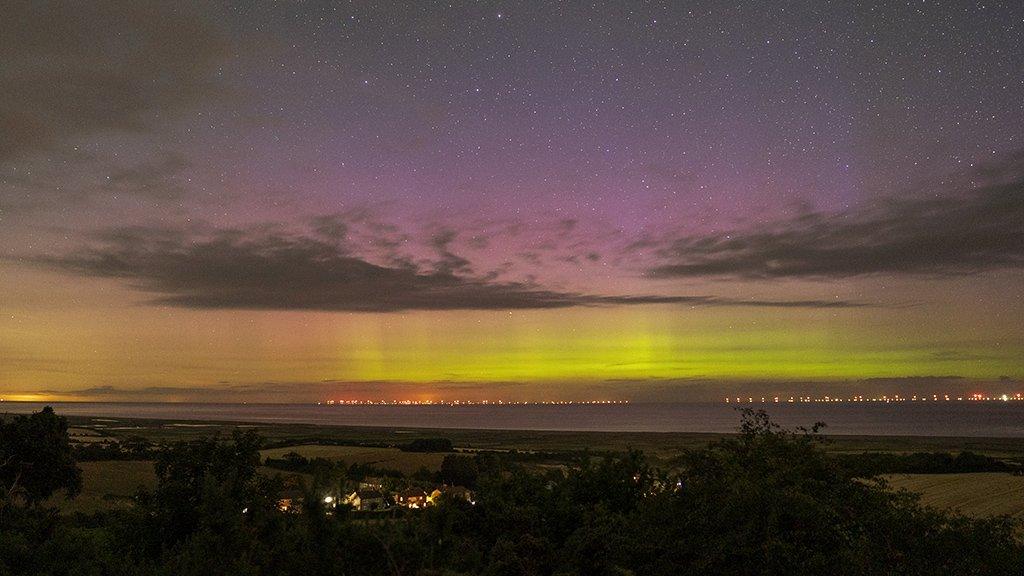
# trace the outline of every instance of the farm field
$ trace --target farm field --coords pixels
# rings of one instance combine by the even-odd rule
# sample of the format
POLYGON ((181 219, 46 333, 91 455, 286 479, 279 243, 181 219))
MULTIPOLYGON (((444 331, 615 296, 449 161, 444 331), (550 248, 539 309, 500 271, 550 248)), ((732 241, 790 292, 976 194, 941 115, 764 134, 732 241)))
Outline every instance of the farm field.
MULTIPOLYGON (((152 489, 156 484, 156 477, 152 461, 127 460, 123 461, 94 461, 78 462, 78 467, 82 469, 83 485, 81 493, 74 500, 66 500, 62 494, 52 497, 48 504, 58 507, 62 514, 91 513, 131 506, 130 498, 141 488, 152 489)), ((304 474, 283 471, 261 466, 258 471, 265 476, 278 475, 300 477, 309 480, 304 474)))
POLYGON ((72 443, 85 443, 104 442, 113 440, 114 438, 109 436, 105 436, 93 429, 72 427, 68 429, 69 437, 72 443))
POLYGON ((884 477, 894 489, 903 489, 921 494, 922 503, 938 508, 955 509, 968 516, 981 517, 1007 514, 1019 518, 1024 518, 1024 477, 1016 476, 1006 473, 962 473, 960 474, 893 474, 884 477))
POLYGON ((83 474, 83 485, 81 493, 73 500, 66 500, 62 495, 54 497, 49 503, 58 506, 62 513, 73 513, 77 512, 90 513, 129 505, 129 498, 140 488, 151 488, 157 483, 152 461, 97 461, 77 463, 83 474))
POLYGON ((396 448, 386 448, 351 446, 317 445, 300 445, 286 447, 263 450, 260 454, 265 458, 280 458, 291 452, 295 452, 307 458, 314 458, 319 457, 334 461, 342 460, 348 464, 372 464, 377 467, 398 470, 405 474, 413 474, 422 467, 437 471, 446 453, 429 453, 405 452, 396 448))
MULTIPOLYGON (((69 420, 77 429, 119 439, 136 436, 156 442, 169 442, 194 439, 216 434, 227 437, 236 429, 254 429, 270 442, 292 442, 296 444, 339 443, 367 446, 394 447, 419 438, 448 438, 460 449, 567 451, 588 449, 593 451, 637 449, 656 457, 674 457, 680 450, 699 448, 728 435, 709 433, 644 433, 568 432, 426 428, 351 427, 303 424, 246 424, 234 422, 201 422, 124 418, 98 418, 72 415, 69 420)), ((829 436, 824 448, 832 452, 953 452, 968 451, 1003 458, 1024 459, 1024 445, 1016 438, 900 437, 886 436, 838 436, 829 436)))

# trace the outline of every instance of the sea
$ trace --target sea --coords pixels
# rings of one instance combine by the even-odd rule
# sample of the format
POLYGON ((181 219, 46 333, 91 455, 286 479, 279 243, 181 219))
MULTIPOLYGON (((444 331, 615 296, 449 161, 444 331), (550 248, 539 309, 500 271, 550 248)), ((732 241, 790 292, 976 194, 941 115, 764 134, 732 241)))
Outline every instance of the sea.
POLYGON ((396 428, 442 428, 545 431, 666 432, 700 432, 723 433, 736 431, 740 421, 739 407, 763 409, 783 427, 810 426, 817 422, 826 423, 823 433, 838 435, 989 437, 1024 438, 1024 401, 986 402, 800 403, 733 404, 721 403, 655 403, 544 405, 359 405, 176 403, 48 402, 0 402, 0 414, 34 412, 49 404, 61 415, 173 420, 179 422, 293 423, 344 426, 370 426, 396 428))

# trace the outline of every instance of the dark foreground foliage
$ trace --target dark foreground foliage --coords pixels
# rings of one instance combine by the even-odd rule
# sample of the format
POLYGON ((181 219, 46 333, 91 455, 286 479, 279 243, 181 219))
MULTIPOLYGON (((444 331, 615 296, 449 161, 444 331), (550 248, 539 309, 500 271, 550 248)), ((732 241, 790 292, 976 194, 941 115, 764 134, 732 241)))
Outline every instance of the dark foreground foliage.
POLYGON ((864 477, 894 473, 923 474, 939 474, 985 472, 1019 472, 1021 468, 1019 464, 967 451, 954 454, 940 452, 901 454, 869 452, 834 455, 836 459, 853 473, 864 477))
POLYGON ((407 444, 400 446, 400 450, 411 452, 422 452, 426 453, 433 452, 450 452, 454 450, 451 440, 444 438, 423 438, 413 440, 407 444))
MULTIPOLYGON (((280 485, 257 474, 259 437, 237 432, 229 441, 208 440, 176 445, 163 451, 157 463, 158 486, 131 510, 64 519, 34 503, 3 501, 0 510, 0 574, 220 575, 655 575, 724 574, 728 575, 1021 574, 1024 550, 1014 535, 1016 525, 1007 519, 971 520, 923 508, 909 495, 892 493, 876 482, 860 480, 822 451, 814 433, 793 434, 776 428, 762 413, 747 413, 739 435, 686 454, 679 472, 668 476, 648 467, 641 453, 581 460, 578 466, 541 475, 501 463, 476 467, 477 505, 453 498, 415 514, 370 519, 339 509, 328 515, 313 496, 300 514, 283 514, 275 508, 280 485)), ((465 474, 464 462, 451 461, 449 473, 465 474)))
POLYGON ((81 473, 75 464, 68 438, 68 428, 66 419, 57 416, 49 406, 38 413, 16 416, 8 422, 0 421, 0 497, 0 506, 6 503, 22 502, 33 505, 49 498, 55 491, 63 489, 72 497, 81 489, 81 473))

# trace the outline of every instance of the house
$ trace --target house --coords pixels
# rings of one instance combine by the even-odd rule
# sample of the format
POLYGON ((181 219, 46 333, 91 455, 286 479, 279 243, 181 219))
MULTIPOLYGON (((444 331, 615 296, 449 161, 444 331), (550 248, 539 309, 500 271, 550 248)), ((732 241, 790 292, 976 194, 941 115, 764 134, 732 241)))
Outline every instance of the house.
POLYGON ((285 487, 280 493, 277 503, 278 510, 282 512, 297 513, 302 511, 302 506, 304 494, 301 489, 293 485, 285 487))
POLYGON ((428 498, 428 504, 434 504, 443 496, 452 499, 456 499, 463 500, 471 504, 475 504, 475 496, 473 492, 464 486, 449 486, 445 485, 434 489, 428 498))
POLYGON ((354 509, 360 511, 365 511, 382 510, 386 508, 387 504, 382 493, 375 490, 359 490, 353 492, 342 499, 342 502, 349 505, 354 509))
POLYGON ((360 495, 358 491, 354 491, 347 495, 342 498, 342 503, 350 506, 354 509, 358 510, 360 506, 361 502, 360 495))
POLYGON ((375 490, 368 490, 359 492, 360 504, 358 509, 362 511, 375 510, 382 510, 387 508, 387 502, 383 493, 375 490))
POLYGON ((396 494, 395 499, 397 505, 413 509, 426 507, 429 496, 422 489, 414 488, 409 488, 396 494))

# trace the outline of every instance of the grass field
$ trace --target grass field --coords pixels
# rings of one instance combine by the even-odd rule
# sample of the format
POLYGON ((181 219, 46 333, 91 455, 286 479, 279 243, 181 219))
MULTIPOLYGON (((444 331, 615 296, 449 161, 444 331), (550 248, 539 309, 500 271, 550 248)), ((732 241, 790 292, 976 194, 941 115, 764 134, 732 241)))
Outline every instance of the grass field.
MULTIPOLYGON (((76 512, 89 513, 131 506, 130 498, 141 488, 152 489, 156 484, 156 477, 152 461, 93 461, 77 463, 83 474, 83 487, 81 492, 74 500, 67 500, 61 495, 53 497, 49 503, 59 508, 62 513, 71 514, 76 512)), ((260 466, 259 473, 269 476, 281 475, 301 477, 309 481, 305 475, 291 472, 282 472, 278 470, 260 466)))
POLYGON ((372 464, 377 467, 399 470, 405 474, 411 474, 423 467, 433 470, 438 470, 445 454, 441 453, 426 453, 404 452, 396 448, 383 448, 352 446, 313 445, 300 445, 294 446, 264 450, 260 453, 265 457, 279 458, 290 452, 296 452, 307 458, 321 457, 330 460, 342 460, 349 464, 372 464))
POLYGON ((1024 518, 1024 477, 1003 473, 965 473, 961 474, 900 474, 884 476, 892 487, 897 489, 901 488, 921 494, 922 503, 938 508, 955 509, 966 515, 977 517, 1000 515, 1009 515, 1019 518, 1024 518))
POLYGON ((65 500, 63 496, 55 497, 51 503, 57 505, 63 513, 83 512, 88 513, 130 505, 129 499, 140 487, 151 488, 156 484, 156 478, 152 461, 98 461, 77 463, 83 473, 83 491, 73 500, 65 500))

